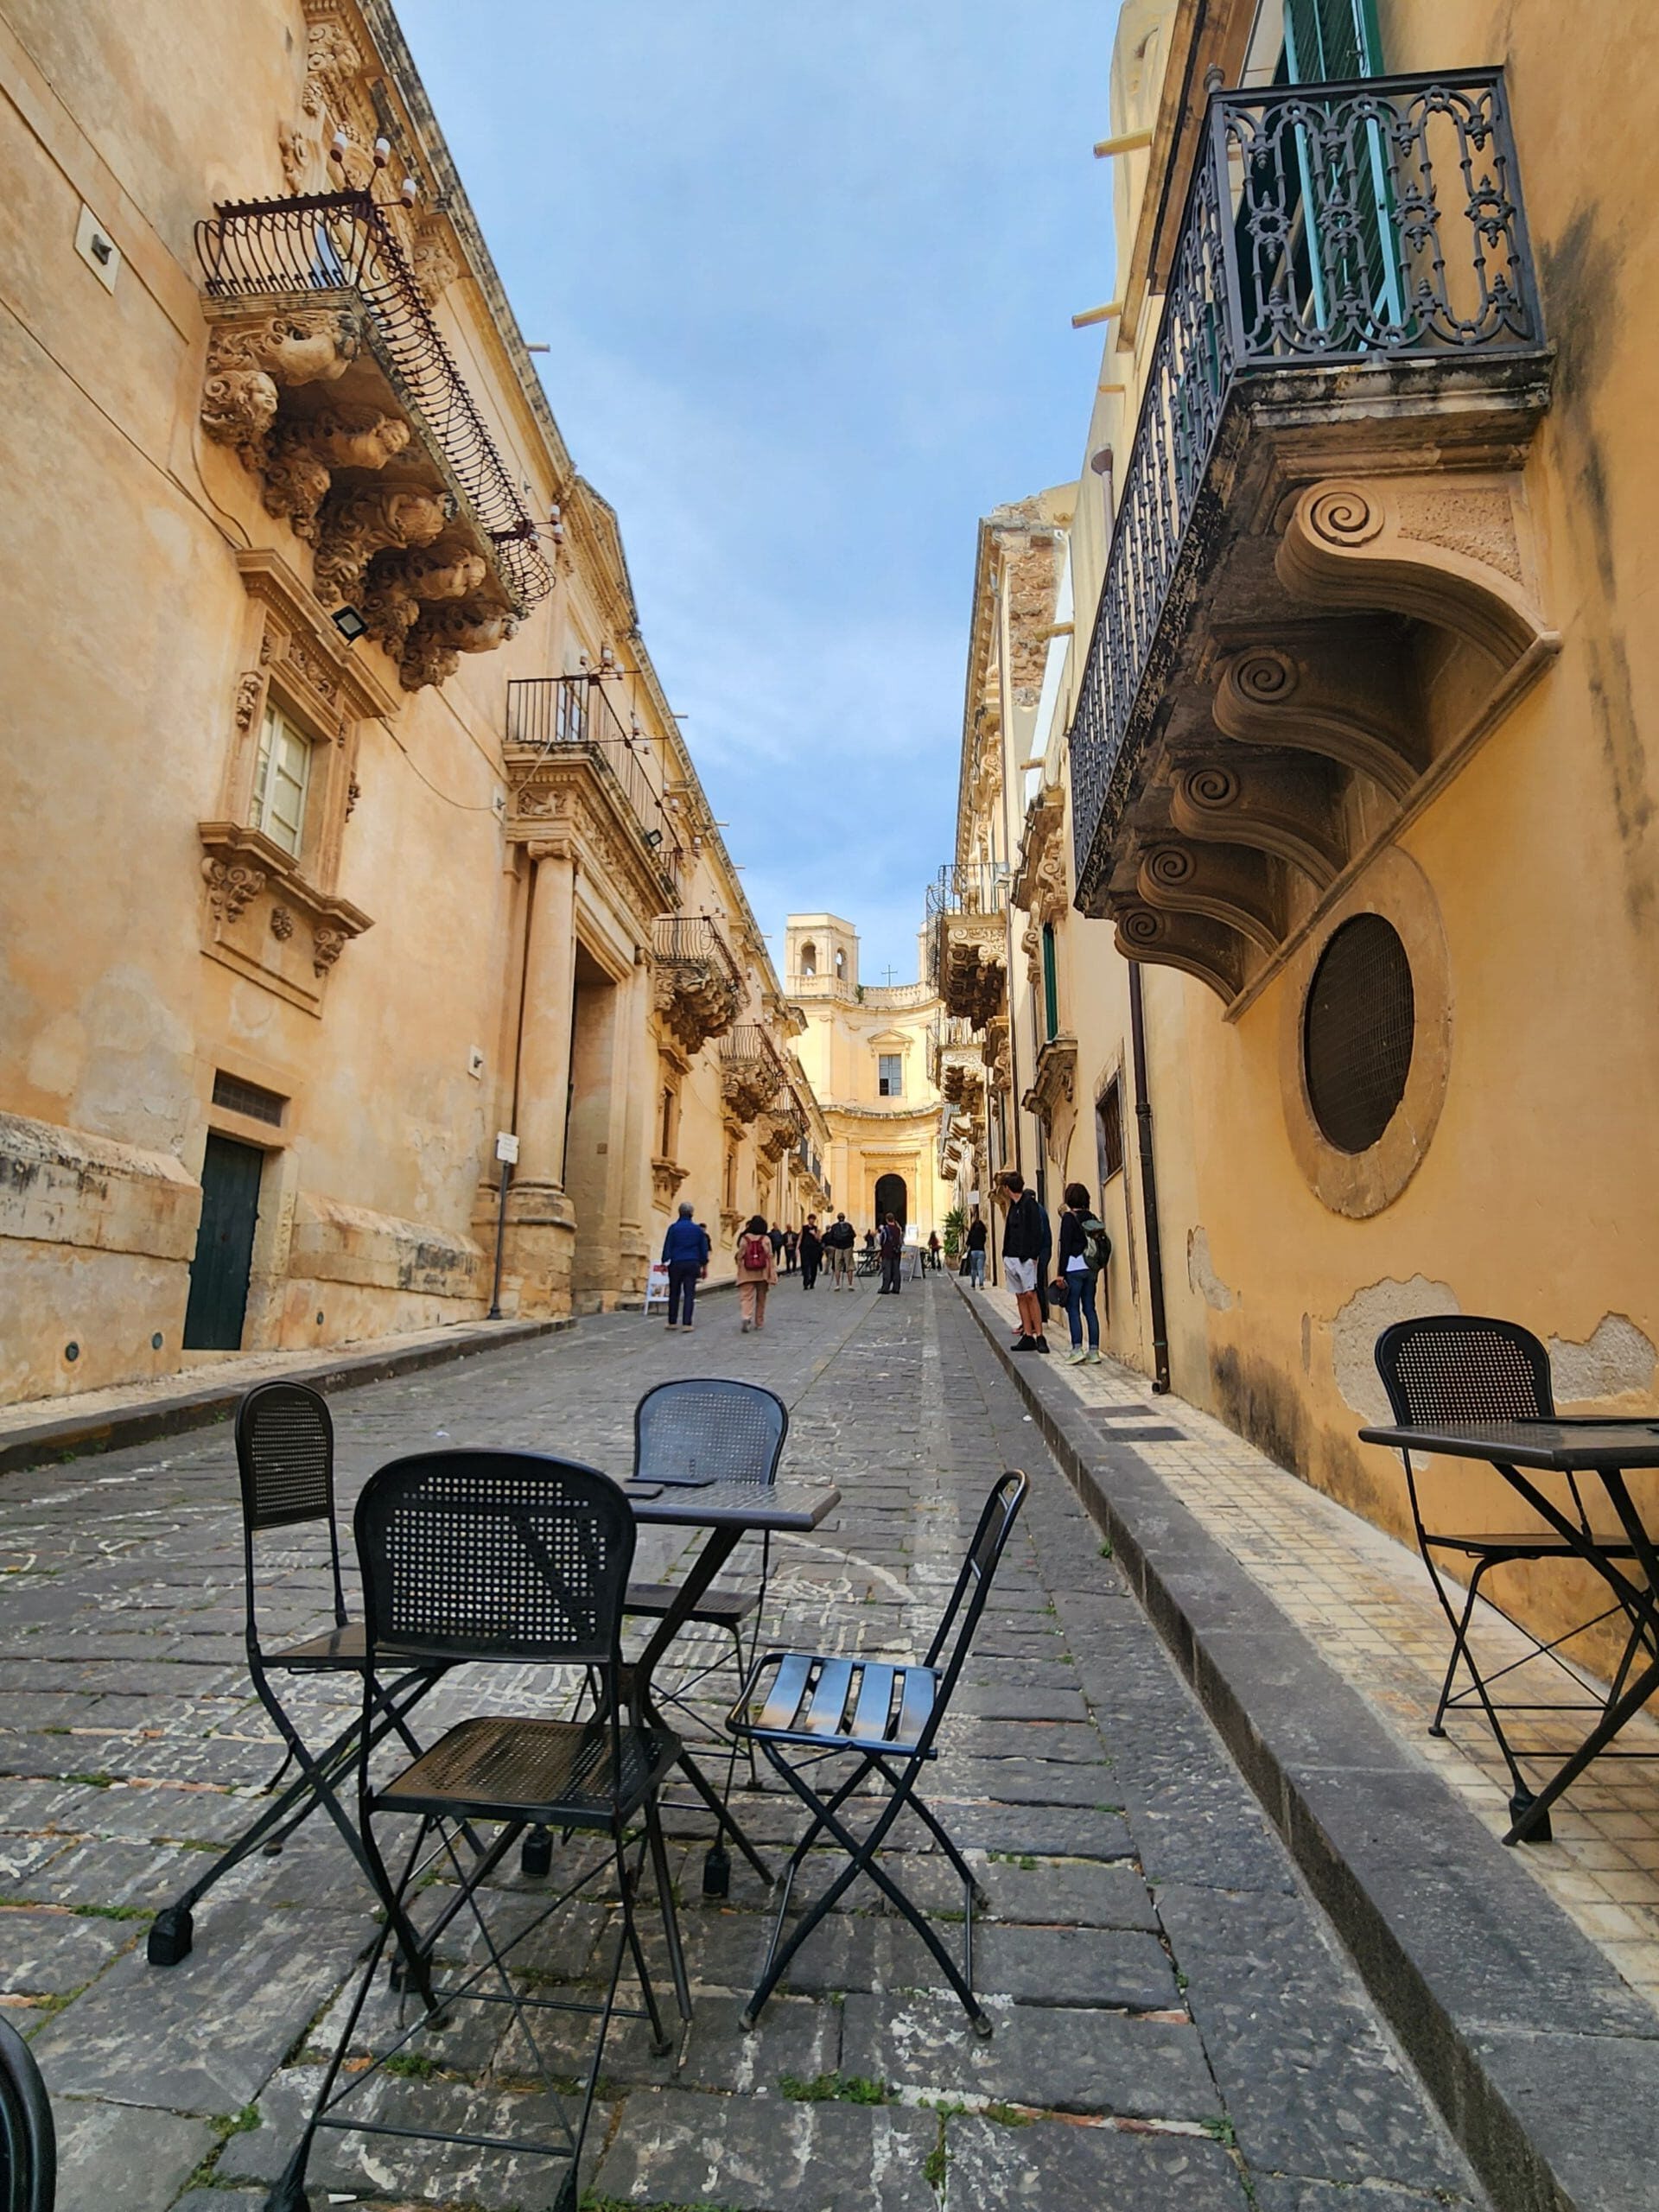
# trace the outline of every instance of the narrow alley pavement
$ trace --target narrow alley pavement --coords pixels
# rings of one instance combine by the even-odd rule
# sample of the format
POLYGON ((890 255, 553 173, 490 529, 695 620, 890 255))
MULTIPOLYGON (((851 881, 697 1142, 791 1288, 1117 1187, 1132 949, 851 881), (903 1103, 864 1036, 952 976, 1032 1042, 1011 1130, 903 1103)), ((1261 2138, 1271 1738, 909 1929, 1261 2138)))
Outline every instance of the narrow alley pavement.
MULTIPOLYGON (((996 2034, 977 2042, 913 1934, 859 1885, 747 2037, 735 2020, 766 1950, 765 1891, 739 1863, 724 1904, 702 1899, 697 1820, 675 1817, 696 2020, 679 2052, 657 2060, 635 2026, 613 2031, 588 2158, 589 2204, 774 2212, 1382 2212, 1484 2202, 1474 2180, 1070 1489, 951 1283, 936 1278, 890 1300, 781 1285, 765 1336, 741 1337, 732 1300, 707 1300, 693 1343, 634 1313, 336 1398, 342 1512, 377 1464, 435 1440, 545 1448, 626 1472, 634 1401, 656 1380, 710 1372, 766 1382, 791 1410, 784 1471, 839 1484, 842 1505, 811 1539, 784 1542, 773 1580, 768 1639, 896 1656, 924 1646, 980 1504, 999 1471, 1023 1465, 1034 1485, 969 1664, 930 1793, 993 1899, 976 1955, 996 2034)), ((183 1439, 9 1477, 0 1486, 0 1986, 44 2066, 64 2145, 60 2212, 254 2212, 286 2158, 338 1998, 371 1927, 371 1903, 341 1846, 315 1821, 281 1854, 238 1869, 199 1910, 193 1956, 170 1971, 145 1963, 146 1922, 245 1821, 276 1759, 241 1661, 241 1539, 228 1425, 183 1439)), ((347 2138, 313 2161, 313 2202, 531 2211, 548 2192, 531 2162, 347 2138)), ((391 2086, 413 2104, 499 2120, 527 2098, 506 2049, 458 2030, 452 2063, 391 2086)), ((324 1578, 295 1548, 270 1617, 273 1633, 312 1633, 326 1618, 324 1578)), ((598 1907, 567 1920, 550 1972, 581 1982, 601 1949, 598 1907)), ((961 1899, 909 1821, 905 1874, 943 1916, 961 1899)), ((772 1845, 798 1832, 798 1810, 775 1789, 742 1815, 772 1845)), ((440 1694, 459 1713, 481 1686, 455 1675, 440 1694)), ((668 1551, 641 1540, 641 1567, 662 1571, 668 1551)))

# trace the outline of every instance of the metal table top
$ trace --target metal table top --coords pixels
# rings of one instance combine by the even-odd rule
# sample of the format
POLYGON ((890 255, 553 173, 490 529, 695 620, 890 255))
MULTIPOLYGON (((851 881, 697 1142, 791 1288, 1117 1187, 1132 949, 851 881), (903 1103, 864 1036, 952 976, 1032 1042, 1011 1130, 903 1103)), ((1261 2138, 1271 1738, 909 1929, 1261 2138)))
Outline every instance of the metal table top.
POLYGON ((1560 1471, 1659 1468, 1659 1417, 1590 1417, 1363 1427, 1360 1440, 1394 1448, 1560 1471))
POLYGON ((832 1484, 785 1480, 772 1484, 731 1480, 697 1486, 623 1483, 620 1486, 628 1498, 637 1522, 643 1525, 738 1529, 757 1532, 803 1533, 817 1528, 841 1501, 841 1492, 832 1484))

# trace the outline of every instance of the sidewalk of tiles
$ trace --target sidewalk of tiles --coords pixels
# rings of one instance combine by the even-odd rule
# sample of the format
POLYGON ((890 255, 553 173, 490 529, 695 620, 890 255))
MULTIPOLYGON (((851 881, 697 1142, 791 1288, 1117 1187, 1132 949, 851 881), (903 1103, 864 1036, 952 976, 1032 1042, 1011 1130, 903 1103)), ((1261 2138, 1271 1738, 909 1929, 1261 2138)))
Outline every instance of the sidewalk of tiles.
MULTIPOLYGON (((1074 1369, 1052 1354, 1046 1365, 1058 1374, 1085 1409, 1131 1406, 1178 1436, 1125 1438, 1205 1528, 1236 1559, 1397 1738, 1410 1744, 1496 1835, 1508 1828, 1509 1773, 1478 1711, 1449 1713, 1445 1738, 1428 1733, 1451 1645, 1450 1633, 1418 1554, 1279 1466, 1212 1417, 1175 1396, 1153 1397, 1144 1378, 1111 1362, 1074 1369)), ((1636 1990, 1659 2003, 1659 1721, 1640 1715, 1620 1741, 1654 1758, 1599 1763, 1552 1809, 1553 1842, 1524 1847, 1522 1861, 1636 1990)), ((1519 1662, 1505 1693, 1552 1707, 1584 1694, 1557 1666, 1528 1656, 1530 1646, 1483 1599, 1472 1636, 1489 1670, 1519 1662)), ((1575 1714, 1553 1730, 1547 1719, 1511 1731, 1518 1748, 1549 1742, 1571 1747, 1589 1723, 1575 1714)), ((1016 1333, 1015 1302, 1007 1292, 988 1287, 983 1295, 1016 1333)), ((1123 1424, 1103 1421, 1100 1433, 1125 1436, 1123 1424)), ((1064 1347, 1064 1327, 1050 1337, 1058 1354, 1064 1347)), ((1605 1686, 1580 1675, 1594 1695, 1605 1686)))

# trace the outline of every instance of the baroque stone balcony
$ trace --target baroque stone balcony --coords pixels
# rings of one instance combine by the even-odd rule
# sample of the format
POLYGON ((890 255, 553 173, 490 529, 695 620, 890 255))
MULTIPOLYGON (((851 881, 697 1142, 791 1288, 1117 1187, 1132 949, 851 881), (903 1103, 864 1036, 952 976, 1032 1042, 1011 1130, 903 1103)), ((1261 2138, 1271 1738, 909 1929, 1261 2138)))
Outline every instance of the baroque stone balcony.
POLYGON ((372 635, 397 663, 405 690, 444 682, 461 653, 496 647, 554 582, 530 515, 458 371, 385 213, 365 192, 340 192, 221 206, 195 229, 210 336, 200 410, 203 429, 261 478, 264 506, 314 547, 314 590, 326 607, 354 604, 372 635))
POLYGON ((982 1029, 1007 1003, 1008 872, 1001 862, 979 862, 944 867, 937 880, 926 887, 926 919, 931 986, 942 1000, 945 1012, 982 1029))
POLYGON ((655 1005, 659 1021, 689 1059, 710 1039, 724 1034, 731 1027, 742 1005, 743 981, 737 963, 715 921, 707 915, 674 914, 657 917, 652 930, 652 963, 655 1005))
POLYGON ((765 1031, 757 1023, 739 1024, 721 1039, 721 1071, 723 1103, 728 1116, 742 1128, 755 1124, 773 1109, 783 1115, 792 1100, 786 1098, 788 1079, 782 1058, 765 1031))
POLYGON ((1194 973, 1235 1007, 1246 1004, 1401 822, 1427 802, 1548 661, 1558 643, 1544 620, 1521 466, 1549 397, 1549 371, 1501 72, 1490 69, 1213 95, 1116 512, 1109 562, 1070 733, 1077 906, 1116 921, 1121 951, 1194 973))

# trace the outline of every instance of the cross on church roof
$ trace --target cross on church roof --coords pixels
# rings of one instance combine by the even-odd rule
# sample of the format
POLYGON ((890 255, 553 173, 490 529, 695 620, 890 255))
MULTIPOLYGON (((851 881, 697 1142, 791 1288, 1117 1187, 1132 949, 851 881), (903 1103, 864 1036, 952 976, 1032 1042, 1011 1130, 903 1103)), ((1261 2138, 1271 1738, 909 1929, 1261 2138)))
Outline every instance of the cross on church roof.
POLYGON ((891 988, 896 971, 890 963, 884 970, 886 986, 891 988))

